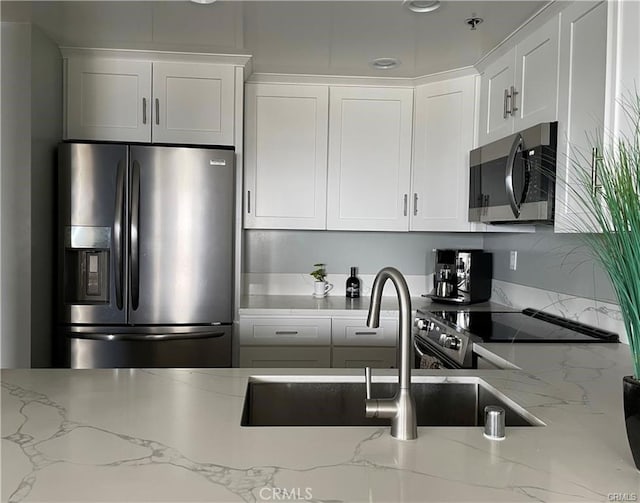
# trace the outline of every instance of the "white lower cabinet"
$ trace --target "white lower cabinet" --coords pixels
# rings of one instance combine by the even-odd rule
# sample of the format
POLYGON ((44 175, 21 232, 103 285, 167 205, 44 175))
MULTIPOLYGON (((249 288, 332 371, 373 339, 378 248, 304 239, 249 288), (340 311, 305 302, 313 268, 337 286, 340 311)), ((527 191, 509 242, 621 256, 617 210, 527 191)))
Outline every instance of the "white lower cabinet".
POLYGON ((397 356, 395 348, 383 347, 332 347, 332 367, 337 368, 362 368, 366 367, 379 368, 397 368, 397 356))
POLYGON ((366 367, 379 368, 397 368, 397 319, 381 319, 379 327, 374 329, 366 326, 366 321, 364 317, 353 317, 349 318, 332 318, 332 368, 362 368, 366 367))
POLYGON ((356 317, 332 317, 240 316, 239 363, 241 367, 257 368, 262 367, 306 368, 331 367, 340 368, 369 367, 380 368, 395 368, 397 356, 397 319, 387 318, 380 319, 380 325, 376 330, 366 327, 364 316, 356 317))
POLYGON ((330 367, 331 357, 331 350, 329 346, 325 347, 295 346, 241 346, 239 363, 240 367, 249 368, 326 368, 330 367))
POLYGON ((318 318, 266 316, 262 317, 240 316, 239 363, 241 367, 259 368, 258 367, 314 368, 331 366, 331 318, 318 318))

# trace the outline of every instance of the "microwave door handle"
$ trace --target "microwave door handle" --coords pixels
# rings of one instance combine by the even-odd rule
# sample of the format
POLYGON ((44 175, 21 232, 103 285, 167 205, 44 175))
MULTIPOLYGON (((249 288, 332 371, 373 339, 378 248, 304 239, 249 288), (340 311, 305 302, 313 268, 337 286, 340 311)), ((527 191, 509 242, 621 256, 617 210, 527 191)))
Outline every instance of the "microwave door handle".
MULTIPOLYGON (((530 185, 531 171, 531 163, 528 157, 523 156, 523 162, 525 167, 524 176, 524 184, 520 200, 517 207, 521 209, 526 200, 527 199, 530 185)), ((523 152, 525 149, 523 145, 523 152)))
POLYGON ((515 198, 513 183, 513 174, 517 153, 522 150, 523 142, 522 135, 518 133, 515 138, 510 150, 507 160, 505 176, 505 186, 510 205, 513 213, 517 219, 520 215, 520 210, 519 205, 515 198))

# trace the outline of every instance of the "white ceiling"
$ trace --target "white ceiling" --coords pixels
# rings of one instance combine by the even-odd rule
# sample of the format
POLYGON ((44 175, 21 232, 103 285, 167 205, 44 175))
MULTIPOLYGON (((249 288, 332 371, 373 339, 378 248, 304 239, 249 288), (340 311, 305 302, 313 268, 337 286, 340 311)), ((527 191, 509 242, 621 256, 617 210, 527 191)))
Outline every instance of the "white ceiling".
POLYGON ((254 55, 253 66, 255 72, 297 73, 415 77, 472 65, 548 2, 544 1, 444 1, 440 10, 429 14, 416 14, 404 8, 401 0, 387 1, 219 1, 211 5, 199 5, 184 1, 142 1, 1 2, 2 20, 32 21, 60 45, 238 53, 254 55), (396 69, 384 71, 373 69, 368 62, 377 57, 396 57, 403 63, 396 69), (474 14, 485 19, 474 32, 464 20, 474 14))

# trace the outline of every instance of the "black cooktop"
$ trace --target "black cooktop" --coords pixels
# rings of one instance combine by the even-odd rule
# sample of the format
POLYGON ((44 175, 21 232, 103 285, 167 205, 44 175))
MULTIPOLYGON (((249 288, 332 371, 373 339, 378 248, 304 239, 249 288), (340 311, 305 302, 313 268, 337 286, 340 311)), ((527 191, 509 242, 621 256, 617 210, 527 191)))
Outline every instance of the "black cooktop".
POLYGON ((475 312, 453 311, 436 311, 431 314, 445 321, 449 324, 480 338, 485 342, 573 342, 586 343, 619 342, 618 334, 529 308, 519 312, 475 312))

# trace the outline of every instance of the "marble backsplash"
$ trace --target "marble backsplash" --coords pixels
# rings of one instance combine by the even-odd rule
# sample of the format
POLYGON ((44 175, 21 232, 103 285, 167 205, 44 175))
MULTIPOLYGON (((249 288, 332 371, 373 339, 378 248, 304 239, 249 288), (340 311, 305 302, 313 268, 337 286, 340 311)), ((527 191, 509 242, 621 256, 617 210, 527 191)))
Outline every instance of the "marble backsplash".
MULTIPOLYGON (((243 295, 312 295, 314 279, 307 273, 244 273, 243 278, 243 295)), ((425 275, 404 275, 412 296, 417 297, 430 291, 433 287, 433 274, 425 275)), ((334 286, 328 295, 333 296, 345 296, 346 291, 345 287, 348 274, 329 274, 326 280, 334 286)), ((371 296, 371 289, 376 275, 370 274, 358 274, 361 284, 361 296, 371 296)), ((383 291, 383 296, 395 296, 396 292, 392 284, 388 281, 383 291)))
POLYGON ((492 284, 492 294, 491 301, 512 307, 521 308, 530 307, 571 319, 603 329, 618 333, 622 342, 629 344, 618 304, 604 302, 541 289, 493 279, 492 284))

